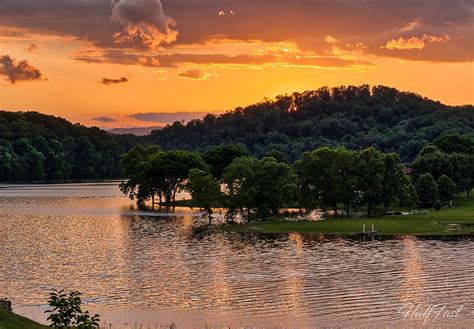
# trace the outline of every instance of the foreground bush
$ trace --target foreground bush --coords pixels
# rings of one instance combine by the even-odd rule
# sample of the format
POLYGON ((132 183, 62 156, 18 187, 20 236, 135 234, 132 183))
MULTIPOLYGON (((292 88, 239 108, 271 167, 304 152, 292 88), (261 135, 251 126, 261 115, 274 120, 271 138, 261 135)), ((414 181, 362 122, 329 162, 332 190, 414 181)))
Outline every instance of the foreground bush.
POLYGON ((53 289, 53 290, 47 303, 54 309, 50 310, 46 310, 45 313, 50 313, 47 319, 52 322, 51 327, 63 329, 70 328, 77 328, 86 329, 99 328, 99 324, 100 318, 98 314, 91 316, 88 311, 83 312, 81 308, 81 299, 80 297, 81 293, 76 291, 72 291, 68 294, 64 294, 64 290, 57 290, 53 289))

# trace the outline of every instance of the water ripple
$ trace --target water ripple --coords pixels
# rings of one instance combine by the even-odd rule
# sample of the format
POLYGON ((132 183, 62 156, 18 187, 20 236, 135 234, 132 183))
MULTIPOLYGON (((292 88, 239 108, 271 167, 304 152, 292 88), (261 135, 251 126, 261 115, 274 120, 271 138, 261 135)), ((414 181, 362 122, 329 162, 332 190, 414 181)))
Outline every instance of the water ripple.
MULTIPOLYGON (((0 197, 0 241, 3 249, 0 255, 0 295, 10 297, 17 306, 44 305, 49 290, 54 287, 80 290, 84 294, 87 307, 98 310, 123 310, 140 309, 226 311, 249 315, 269 316, 286 315, 321 318, 334 317, 341 321, 375 318, 395 318, 401 305, 408 303, 462 305, 471 311, 474 294, 474 244, 471 238, 457 241, 419 240, 410 236, 394 240, 364 242, 340 239, 326 240, 318 236, 293 234, 270 236, 222 232, 215 230, 202 232, 194 213, 185 211, 169 216, 139 212, 132 207, 129 200, 116 196, 107 198, 59 197, 31 197, 30 185, 27 196, 22 196, 0 197)), ((86 193, 82 185, 81 195, 86 193)))

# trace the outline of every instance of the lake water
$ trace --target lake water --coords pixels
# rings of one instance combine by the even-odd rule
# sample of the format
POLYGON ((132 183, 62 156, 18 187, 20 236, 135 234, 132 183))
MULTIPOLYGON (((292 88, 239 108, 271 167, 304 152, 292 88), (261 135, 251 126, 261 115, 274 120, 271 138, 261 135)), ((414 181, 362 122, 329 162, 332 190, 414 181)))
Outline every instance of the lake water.
POLYGON ((232 233, 206 228, 191 210, 180 209, 168 214, 138 211, 130 200, 121 195, 116 182, 96 184, 30 185, 0 186, 0 297, 8 297, 17 312, 44 322, 45 303, 51 287, 82 291, 85 309, 100 313, 104 324, 111 324, 113 328, 163 328, 174 323, 177 328, 234 328, 246 326, 250 328, 304 328, 340 326, 344 327, 417 326, 427 320, 428 327, 435 324, 442 327, 474 326, 473 306, 474 296, 474 240, 467 238, 455 241, 421 240, 410 236, 389 240, 367 242, 303 234, 265 235, 232 233), (424 321, 415 310, 423 311, 432 306, 441 316, 430 315, 424 321), (409 314, 410 305, 415 306, 409 314))

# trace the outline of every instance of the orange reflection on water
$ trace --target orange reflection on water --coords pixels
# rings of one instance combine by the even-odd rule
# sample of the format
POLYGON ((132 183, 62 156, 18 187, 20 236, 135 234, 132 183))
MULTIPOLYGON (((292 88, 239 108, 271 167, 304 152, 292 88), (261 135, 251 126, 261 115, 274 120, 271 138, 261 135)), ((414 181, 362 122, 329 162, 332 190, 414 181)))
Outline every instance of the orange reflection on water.
POLYGON ((420 304, 424 301, 424 293, 426 290, 423 279, 423 268, 418 248, 415 237, 407 236, 402 239, 404 250, 404 257, 403 257, 405 265, 402 271, 402 282, 400 286, 400 301, 405 304, 407 303, 420 304))
POLYGON ((287 253, 285 259, 287 260, 280 263, 280 267, 285 274, 284 279, 280 284, 281 295, 286 297, 281 301, 285 306, 286 309, 291 310, 291 312, 300 316, 304 316, 307 311, 303 293, 305 290, 304 280, 302 271, 299 261, 298 261, 304 252, 304 243, 305 239, 304 235, 297 233, 289 233, 289 240, 293 242, 296 248, 284 251, 287 253))
POLYGON ((209 287, 208 295, 214 296, 215 304, 219 309, 225 308, 229 305, 229 301, 231 301, 233 296, 232 292, 229 288, 228 280, 229 270, 225 259, 221 257, 217 257, 212 264, 212 268, 209 269, 213 279, 211 287, 209 287))
POLYGON ((297 233, 290 233, 288 237, 290 241, 292 241, 297 248, 295 249, 300 252, 301 252, 301 248, 302 248, 304 243, 303 242, 303 238, 301 234, 297 233))
POLYGON ((323 233, 303 233, 305 234, 297 233, 289 233, 288 238, 289 236, 289 241, 291 241, 300 249, 304 247, 304 243, 307 242, 321 242, 325 241, 326 237, 323 233))
POLYGON ((192 232, 193 226, 196 219, 192 216, 191 215, 187 216, 184 216, 178 220, 178 230, 179 228, 181 234, 186 235, 191 234, 192 232))

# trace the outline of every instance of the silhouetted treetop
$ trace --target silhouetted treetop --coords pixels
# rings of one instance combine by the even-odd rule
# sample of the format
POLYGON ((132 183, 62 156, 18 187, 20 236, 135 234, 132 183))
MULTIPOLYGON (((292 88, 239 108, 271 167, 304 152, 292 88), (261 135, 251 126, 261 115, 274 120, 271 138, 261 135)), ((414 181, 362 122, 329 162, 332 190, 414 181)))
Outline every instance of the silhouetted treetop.
POLYGON ((209 114, 200 120, 193 120, 186 124, 177 121, 161 130, 153 131, 145 140, 156 143, 164 149, 206 150, 213 146, 227 144, 244 144, 252 155, 262 158, 268 151, 278 151, 291 160, 295 160, 304 152, 323 146, 342 146, 355 150, 372 147, 384 152, 398 152, 404 162, 411 162, 424 146, 445 134, 454 133, 474 136, 474 106, 447 106, 416 94, 387 87, 363 85, 331 88, 324 87, 317 90, 278 96, 274 100, 267 99, 244 108, 240 107, 220 115, 209 114))

